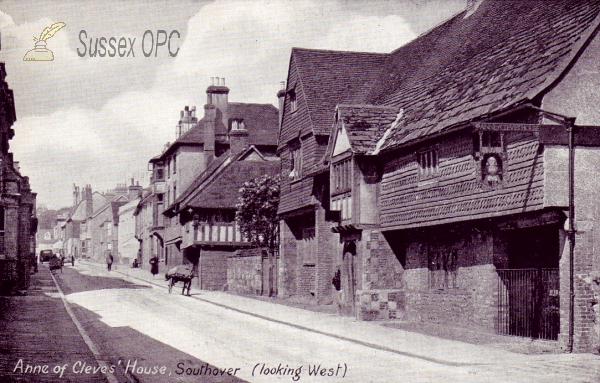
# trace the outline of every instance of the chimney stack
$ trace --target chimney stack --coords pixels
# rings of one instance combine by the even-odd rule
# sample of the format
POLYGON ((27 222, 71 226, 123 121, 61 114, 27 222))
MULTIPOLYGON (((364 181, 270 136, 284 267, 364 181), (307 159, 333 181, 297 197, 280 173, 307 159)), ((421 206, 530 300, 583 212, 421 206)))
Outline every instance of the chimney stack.
POLYGON ((215 128, 217 117, 217 109, 215 105, 211 104, 205 105, 203 133, 204 143, 203 153, 204 159, 204 167, 206 168, 210 163, 213 159, 215 154, 215 128))
POLYGON ((137 186, 134 182, 134 178, 131 178, 131 184, 128 188, 128 200, 131 201, 137 197, 142 189, 138 181, 137 186))
POLYGON ((286 82, 281 80, 280 85, 280 89, 277 93, 277 95, 279 103, 279 127, 281 130, 281 128, 284 106, 286 91, 286 82))
POLYGON ((176 128, 176 138, 178 138, 184 134, 197 124, 198 120, 195 116, 195 110, 196 110, 195 106, 189 107, 190 106, 185 106, 183 111, 180 112, 181 117, 176 128))
POLYGON ((211 77, 213 85, 209 86, 206 91, 207 95, 207 104, 216 106, 215 135, 216 136, 224 136, 227 132, 229 127, 228 114, 228 97, 229 89, 225 85, 225 78, 222 79, 218 77, 212 78, 211 77))
POLYGON ((80 197, 79 188, 74 182, 73 187, 73 207, 77 207, 78 203, 79 205, 80 197))
POLYGON ((86 217, 92 216, 93 212, 93 204, 92 189, 90 184, 89 184, 85 186, 85 192, 86 212, 86 217))
POLYGON ((243 120, 232 120, 232 128, 229 134, 230 149, 233 154, 237 154, 244 150, 248 147, 248 132, 246 128, 243 120))

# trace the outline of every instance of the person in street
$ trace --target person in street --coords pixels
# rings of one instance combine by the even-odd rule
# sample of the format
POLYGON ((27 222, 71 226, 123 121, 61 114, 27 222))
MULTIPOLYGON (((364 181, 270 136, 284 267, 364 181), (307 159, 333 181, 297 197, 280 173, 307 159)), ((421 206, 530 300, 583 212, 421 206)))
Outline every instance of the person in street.
POLYGON ((113 261, 113 257, 111 252, 108 252, 107 257, 106 255, 107 270, 110 271, 111 271, 113 261))
POLYGON ((151 266, 151 268, 150 270, 154 278, 155 275, 158 274, 158 264, 159 262, 157 257, 155 256, 151 258, 149 262, 151 266))
POLYGON ((75 259, 73 255, 71 255, 71 261, 73 267, 74 265, 74 263, 75 259))

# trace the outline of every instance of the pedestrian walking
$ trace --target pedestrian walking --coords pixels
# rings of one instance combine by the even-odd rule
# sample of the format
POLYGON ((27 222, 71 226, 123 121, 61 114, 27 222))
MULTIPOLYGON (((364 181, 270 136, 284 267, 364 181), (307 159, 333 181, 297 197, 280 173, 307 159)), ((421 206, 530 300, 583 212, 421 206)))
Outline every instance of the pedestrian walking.
POLYGON ((107 257, 106 255, 106 259, 107 267, 108 271, 111 271, 112 264, 113 262, 113 257, 111 252, 108 252, 107 257))
POLYGON ((149 262, 151 266, 151 268, 150 270, 154 278, 155 275, 158 274, 158 264, 159 262, 157 257, 155 256, 151 258, 149 262))
POLYGON ((71 261, 73 267, 74 265, 74 263, 75 259, 73 255, 71 255, 71 261))

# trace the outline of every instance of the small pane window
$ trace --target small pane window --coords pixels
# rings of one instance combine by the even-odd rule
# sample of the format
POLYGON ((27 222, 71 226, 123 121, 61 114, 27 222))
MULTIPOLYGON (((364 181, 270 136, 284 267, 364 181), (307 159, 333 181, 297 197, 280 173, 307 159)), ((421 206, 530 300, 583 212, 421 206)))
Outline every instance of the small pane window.
POLYGON ((417 153, 417 160, 419 167, 419 177, 424 178, 432 177, 438 175, 439 166, 438 159, 438 154, 436 149, 433 149, 417 153))
POLYGON ((352 185, 351 180, 352 179, 351 172, 351 159, 347 159, 334 164, 333 164, 332 168, 333 172, 332 183, 334 192, 339 191, 347 190, 351 189, 352 185))

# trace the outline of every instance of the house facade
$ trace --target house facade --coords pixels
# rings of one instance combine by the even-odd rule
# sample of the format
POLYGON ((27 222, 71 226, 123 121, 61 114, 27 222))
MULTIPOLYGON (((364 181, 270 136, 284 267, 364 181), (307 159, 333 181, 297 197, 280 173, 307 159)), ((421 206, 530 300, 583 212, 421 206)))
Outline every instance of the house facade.
POLYGON ((35 235, 37 228, 37 221, 35 209, 36 194, 31 191, 28 178, 19 172, 18 162, 14 162, 13 155, 9 150, 9 141, 13 138, 15 133, 12 127, 16 119, 13 91, 9 87, 5 80, 6 74, 5 63, 0 63, 0 190, 1 194, 0 203, 0 293, 12 293, 18 290, 24 290, 28 288, 30 271, 35 261, 35 235))
MULTIPOLYGON (((136 238, 136 217, 133 215, 141 197, 137 196, 124 205, 120 206, 118 210, 118 238, 117 251, 121 262, 125 264, 130 264, 138 257, 139 242, 136 238)), ((141 191, 141 186, 139 190, 141 191)))
MULTIPOLYGON (((235 220, 235 213, 239 190, 245 181, 264 175, 276 176, 279 166, 279 159, 275 156, 278 124, 278 109, 269 104, 235 103, 227 101, 229 89, 222 83, 207 87, 207 103, 204 108, 204 116, 198 125, 187 133, 202 136, 203 169, 199 166, 195 167, 200 171, 197 176, 165 210, 166 221, 179 223, 181 240, 180 248, 182 257, 174 261, 195 264, 199 277, 196 281, 201 289, 223 289, 228 283, 228 258, 233 257, 236 250, 249 247, 250 243, 240 233, 235 220)), ((172 259, 169 254, 168 263, 177 265, 172 259)), ((233 258, 229 262, 236 263, 233 258)))
POLYGON ((286 89, 278 93, 281 115, 281 125, 278 144, 278 154, 281 159, 281 199, 278 213, 280 217, 280 239, 279 296, 299 295, 322 303, 331 302, 335 296, 331 281, 335 266, 330 251, 337 246, 326 215, 329 210, 329 183, 328 168, 322 164, 333 120, 332 112, 337 103, 349 102, 358 96, 355 92, 366 83, 373 82, 387 56, 382 54, 355 52, 341 52, 293 48, 291 55, 286 89))
MULTIPOLYGON (((599 49, 600 2, 588 1, 513 2, 508 8, 505 1, 470 1, 468 9, 386 56, 375 82, 367 73, 351 102, 338 101, 329 111, 332 129, 324 159, 328 181, 328 215, 334 235, 331 280, 334 299, 341 311, 365 320, 403 318, 446 323, 502 334, 556 341, 557 347, 578 352, 600 350, 600 259, 595 249, 599 244, 594 224, 599 214, 593 174, 597 173, 600 118, 594 90, 600 79, 592 68, 599 49)), ((280 272, 297 273, 303 268, 296 266, 280 272)), ((280 149, 286 122, 284 113, 280 139, 280 149)), ((282 241, 282 252, 290 244, 282 241)))

